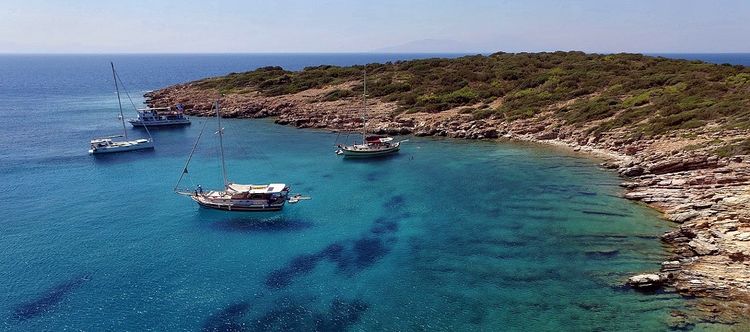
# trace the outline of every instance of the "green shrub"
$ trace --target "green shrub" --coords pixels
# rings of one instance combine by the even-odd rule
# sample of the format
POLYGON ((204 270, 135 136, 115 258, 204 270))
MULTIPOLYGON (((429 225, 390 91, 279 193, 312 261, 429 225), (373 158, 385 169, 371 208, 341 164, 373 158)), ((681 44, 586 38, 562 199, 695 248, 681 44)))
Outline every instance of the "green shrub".
POLYGON ((324 101, 334 101, 339 100, 344 98, 348 98, 354 96, 355 94, 353 91, 349 90, 335 89, 325 94, 321 99, 324 101))
POLYGON ((485 109, 474 110, 472 113, 472 119, 475 120, 485 119, 490 117, 495 114, 495 110, 488 108, 483 108, 485 109))
POLYGON ((442 96, 441 100, 447 103, 461 105, 470 103, 476 101, 478 97, 477 93, 467 86, 452 92, 446 95, 442 96))
POLYGON ((642 92, 644 93, 627 98, 622 102, 622 106, 625 107, 630 107, 641 106, 647 104, 649 101, 649 99, 651 92, 649 91, 642 92))
POLYGON ((750 137, 749 139, 739 140, 721 147, 717 148, 714 152, 716 154, 723 157, 727 157, 737 155, 745 155, 750 154, 750 137))

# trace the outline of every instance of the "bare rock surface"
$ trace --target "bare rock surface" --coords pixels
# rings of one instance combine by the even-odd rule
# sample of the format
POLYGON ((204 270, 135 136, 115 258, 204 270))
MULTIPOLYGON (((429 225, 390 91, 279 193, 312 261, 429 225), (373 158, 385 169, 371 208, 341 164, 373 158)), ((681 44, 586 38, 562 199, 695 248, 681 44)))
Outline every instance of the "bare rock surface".
POLYGON ((658 274, 641 274, 633 276, 628 279, 627 284, 634 288, 641 289, 650 289, 657 288, 663 286, 667 279, 658 274))

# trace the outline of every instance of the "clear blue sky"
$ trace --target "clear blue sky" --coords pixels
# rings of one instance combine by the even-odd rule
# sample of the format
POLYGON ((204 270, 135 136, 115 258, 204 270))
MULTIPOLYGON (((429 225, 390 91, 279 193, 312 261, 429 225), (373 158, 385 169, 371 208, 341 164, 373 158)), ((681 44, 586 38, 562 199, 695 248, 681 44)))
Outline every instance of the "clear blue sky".
POLYGON ((421 51, 512 51, 577 50, 599 52, 750 52, 750 0, 494 0, 431 0, 373 0, 367 1, 325 0, 311 1, 289 0, 229 0, 207 1, 179 0, 64 1, 42 0, 2 0, 0 12, 0 53, 109 53, 114 52, 145 53, 300 52, 352 52, 416 50, 421 51))

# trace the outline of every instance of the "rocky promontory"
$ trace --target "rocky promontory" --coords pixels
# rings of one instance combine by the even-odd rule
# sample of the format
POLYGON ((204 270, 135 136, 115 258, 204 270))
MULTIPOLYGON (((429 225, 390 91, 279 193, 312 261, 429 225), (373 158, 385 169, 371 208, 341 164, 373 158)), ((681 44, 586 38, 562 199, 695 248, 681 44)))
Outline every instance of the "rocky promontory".
POLYGON ((395 135, 438 136, 471 139, 500 139, 542 142, 567 147, 604 158, 603 167, 614 169, 623 177, 624 197, 657 208, 676 227, 660 239, 671 248, 672 256, 662 264, 661 270, 629 279, 633 288, 670 286, 683 295, 704 298, 701 310, 710 318, 725 322, 724 314, 743 315, 750 311, 750 108, 750 70, 742 67, 630 55, 597 55, 559 52, 540 54, 498 54, 450 59, 432 59, 349 67, 320 66, 294 72, 273 67, 178 85, 147 93, 148 103, 154 106, 186 105, 191 115, 209 115, 212 101, 221 98, 223 117, 253 118, 274 117, 276 124, 354 132, 362 127, 362 70, 368 71, 368 127, 375 133, 395 135))

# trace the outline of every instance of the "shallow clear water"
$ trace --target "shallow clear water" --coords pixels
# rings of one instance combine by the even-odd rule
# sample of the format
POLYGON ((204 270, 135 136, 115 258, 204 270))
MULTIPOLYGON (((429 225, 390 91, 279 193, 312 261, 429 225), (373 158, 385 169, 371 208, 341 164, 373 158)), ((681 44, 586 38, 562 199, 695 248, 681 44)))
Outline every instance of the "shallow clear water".
MULTIPOLYGON (((6 129, 0 135, 0 180, 5 196, 0 202, 0 252, 0 328, 8 330, 145 330, 247 329, 462 330, 603 330, 666 329, 670 311, 683 308, 686 301, 673 294, 644 295, 619 287, 628 274, 655 269, 666 254, 656 237, 670 227, 651 210, 619 198, 618 177, 596 167, 596 162, 549 148, 517 144, 412 138, 397 156, 379 160, 342 160, 333 154, 335 134, 278 126, 267 120, 226 120, 229 178, 240 183, 282 181, 314 199, 289 206, 278 214, 233 214, 202 209, 171 191, 204 119, 196 119, 190 128, 154 131, 156 150, 92 158, 86 154, 88 138, 117 132, 116 101, 106 78, 85 79, 106 74, 106 59, 46 59, 34 67, 0 57, 1 66, 0 107, 6 129), (4 79, 21 76, 32 93, 4 79)), ((185 184, 214 187, 221 183, 215 138, 209 133, 200 145, 185 184)), ((221 73, 216 70, 201 71, 192 66, 160 72, 159 79, 133 84, 138 93, 176 81, 221 73)), ((170 61, 145 57, 121 72, 123 77, 143 77, 170 61)), ((365 58, 341 60, 331 55, 328 63, 370 61, 365 58)), ((305 61, 287 59, 290 67, 305 61)))

